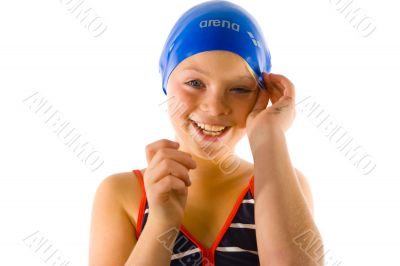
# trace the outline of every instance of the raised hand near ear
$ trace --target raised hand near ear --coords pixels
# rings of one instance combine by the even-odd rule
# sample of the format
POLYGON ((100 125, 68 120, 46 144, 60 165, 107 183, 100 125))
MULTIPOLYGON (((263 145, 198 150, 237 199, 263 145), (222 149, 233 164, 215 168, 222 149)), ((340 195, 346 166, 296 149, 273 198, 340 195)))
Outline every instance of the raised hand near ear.
POLYGON ((282 75, 263 72, 263 76, 266 86, 265 88, 259 89, 256 102, 246 121, 247 134, 250 139, 256 137, 258 138, 260 134, 264 134, 269 127, 279 127, 284 133, 291 126, 295 116, 295 91, 294 86, 289 79, 282 75), (268 106, 269 99, 273 105, 268 106))

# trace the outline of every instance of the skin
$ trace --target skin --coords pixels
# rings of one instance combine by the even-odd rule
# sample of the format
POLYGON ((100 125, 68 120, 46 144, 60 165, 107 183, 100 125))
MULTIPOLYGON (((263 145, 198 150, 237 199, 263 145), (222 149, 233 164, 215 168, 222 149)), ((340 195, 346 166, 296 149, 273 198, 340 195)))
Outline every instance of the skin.
POLYGON ((171 99, 168 108, 170 119, 175 131, 175 140, 181 144, 179 150, 190 153, 197 164, 197 168, 190 171, 191 184, 200 188, 216 187, 233 176, 232 172, 242 172, 244 167, 250 167, 249 163, 242 160, 235 154, 234 149, 236 145, 246 133, 246 119, 256 102, 259 89, 254 78, 248 70, 243 59, 238 55, 225 51, 207 51, 187 58, 176 67, 169 78, 167 96, 171 99), (215 125, 230 126, 230 130, 224 138, 222 143, 215 143, 205 142, 193 137, 193 133, 190 129, 188 119, 193 117, 193 120, 215 125), (225 169, 217 163, 228 154, 235 157, 242 165, 237 169, 225 169), (183 107, 177 103, 184 103, 183 107), (208 149, 204 148, 207 144, 208 149))
MULTIPOLYGON (((169 109, 172 124, 175 130, 175 140, 181 144, 180 150, 187 152, 200 159, 202 163, 196 170, 192 172, 193 178, 204 177, 205 171, 212 171, 213 177, 209 179, 225 175, 210 158, 216 157, 213 152, 208 152, 201 148, 201 143, 190 134, 190 130, 186 127, 189 116, 196 121, 202 121, 212 124, 232 127, 222 142, 228 151, 232 152, 236 144, 246 133, 246 118, 256 102, 258 91, 255 80, 248 71, 242 58, 232 53, 224 51, 210 51, 194 55, 181 62, 175 69, 171 75, 168 84, 168 96, 170 100, 169 109), (203 70, 204 74, 193 69, 203 70), (239 76, 247 77, 240 80, 239 76), (227 69, 227 65, 232 66, 227 69), (179 108, 179 112, 175 111, 179 108)), ((219 145, 213 144, 214 148, 219 145)))
MULTIPOLYGON (((175 131, 175 142, 167 140, 157 141, 146 147, 148 167, 143 171, 148 202, 152 209, 147 224, 140 238, 136 239, 134 233, 141 192, 136 178, 132 178, 132 173, 122 173, 113 175, 104 180, 97 190, 93 208, 90 257, 90 265, 145 265, 150 256, 155 259, 150 265, 170 265, 166 262, 170 255, 155 239, 157 235, 167 230, 172 226, 177 227, 183 223, 205 247, 209 247, 225 220, 238 194, 247 184, 251 175, 255 173, 255 198, 274 214, 277 208, 282 210, 282 214, 269 223, 267 212, 264 219, 260 214, 266 212, 258 207, 256 218, 265 229, 257 230, 257 239, 261 254, 268 254, 260 257, 261 265, 296 265, 282 260, 288 258, 299 261, 298 249, 283 247, 288 238, 300 233, 287 228, 280 228, 282 221, 291 220, 296 221, 297 217, 289 216, 294 212, 290 209, 292 205, 310 214, 304 221, 307 228, 312 224, 313 205, 311 192, 306 178, 301 172, 290 165, 284 143, 284 134, 290 127, 295 117, 295 94, 293 84, 283 75, 262 73, 267 89, 258 87, 254 78, 242 58, 236 54, 225 51, 208 51, 191 56, 182 61, 170 75, 167 88, 168 104, 168 111, 172 125, 175 131), (223 125, 231 127, 221 142, 213 143, 201 141, 194 136, 190 128, 189 118, 215 125, 223 125), (260 162, 257 167, 235 155, 235 145, 247 134, 255 162, 260 162), (238 163, 229 169, 221 167, 221 159, 230 154, 238 163), (265 236, 278 232, 294 231, 292 235, 276 234, 271 246, 265 236), (285 161, 284 165, 274 161, 274 157, 268 158, 276 152, 285 161), (268 250, 270 246, 290 250, 290 254, 280 255, 280 250, 268 250), (265 164, 265 158, 279 166, 274 169, 272 163, 266 170, 260 167, 265 164), (168 176, 168 169, 183 170, 174 177, 168 176), (170 162, 163 169, 159 166, 166 161, 170 162), (177 193, 170 194, 171 185, 177 193), (273 206, 268 204, 281 197, 273 206), (299 202, 296 206, 289 202, 299 202), (268 169, 274 170, 266 175, 268 169), (283 179, 282 173, 289 177, 283 179), (281 206, 280 202, 289 203, 281 206), (168 220, 168 224, 160 223, 168 220), (173 144, 179 142, 179 147, 173 144), (200 215, 206 212, 210 215, 200 215), (211 222, 209 217, 215 217, 211 222), (152 254, 159 254, 155 258, 152 254), (271 258, 275 261, 266 261, 271 258)), ((304 265, 315 265, 305 261, 304 265)))

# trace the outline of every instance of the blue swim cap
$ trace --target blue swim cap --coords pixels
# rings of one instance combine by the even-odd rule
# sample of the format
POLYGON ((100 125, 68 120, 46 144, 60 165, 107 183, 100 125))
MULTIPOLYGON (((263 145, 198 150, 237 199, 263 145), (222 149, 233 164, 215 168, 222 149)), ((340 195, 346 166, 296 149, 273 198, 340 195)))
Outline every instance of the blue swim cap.
POLYGON ((255 19, 245 10, 241 7, 228 1, 220 0, 212 0, 197 5, 189 9, 181 16, 172 29, 167 39, 160 57, 159 66, 159 71, 162 76, 162 85, 165 95, 167 95, 167 85, 169 77, 172 72, 179 63, 188 57, 201 52, 213 50, 224 50, 232 52, 242 57, 249 65, 256 75, 259 86, 264 87, 262 72, 270 72, 271 66, 271 56, 260 27, 255 19))

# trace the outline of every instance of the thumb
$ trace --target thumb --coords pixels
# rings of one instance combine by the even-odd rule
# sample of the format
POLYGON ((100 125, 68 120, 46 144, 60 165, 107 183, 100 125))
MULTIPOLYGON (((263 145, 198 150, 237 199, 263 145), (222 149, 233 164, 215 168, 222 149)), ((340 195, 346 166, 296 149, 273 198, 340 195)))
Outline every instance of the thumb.
POLYGON ((252 116, 256 116, 256 115, 267 107, 270 97, 270 95, 268 91, 264 88, 260 88, 258 91, 257 98, 256 102, 252 110, 251 114, 252 116))

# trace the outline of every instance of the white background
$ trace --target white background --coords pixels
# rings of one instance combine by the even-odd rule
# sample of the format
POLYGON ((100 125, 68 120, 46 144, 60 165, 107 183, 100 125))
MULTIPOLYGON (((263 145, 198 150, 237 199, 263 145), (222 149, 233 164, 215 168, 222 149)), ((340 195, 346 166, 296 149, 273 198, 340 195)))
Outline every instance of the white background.
MULTIPOLYGON (((48 246, 71 265, 87 265, 91 208, 95 190, 102 180, 113 173, 129 171, 146 167, 144 145, 162 138, 173 139, 173 132, 166 114, 159 104, 166 99, 161 88, 161 78, 158 72, 158 59, 170 29, 181 14, 199 1, 84 1, 102 18, 107 30, 97 38, 68 10, 65 1, 5 1, 0 4, 0 160, 0 265, 51 265, 49 261, 24 240, 34 234, 47 240, 48 246), (37 91, 101 154, 104 164, 94 172, 54 134, 51 127, 23 101, 37 91)), ((297 102, 309 96, 352 137, 376 163, 376 168, 366 176, 324 135, 324 131, 302 112, 298 112, 293 127, 286 132, 292 163, 307 176, 314 196, 315 218, 325 243, 327 265, 400 265, 400 260, 397 255, 400 248, 400 209, 398 157, 399 141, 398 112, 400 51, 398 6, 392 1, 360 1, 351 3, 369 17, 377 29, 366 38, 337 8, 345 2, 324 0, 288 1, 232 1, 244 7, 254 16, 262 27, 272 55, 272 72, 286 75, 296 86, 297 102)), ((246 136, 238 145, 237 152, 244 158, 253 161, 246 136)))

